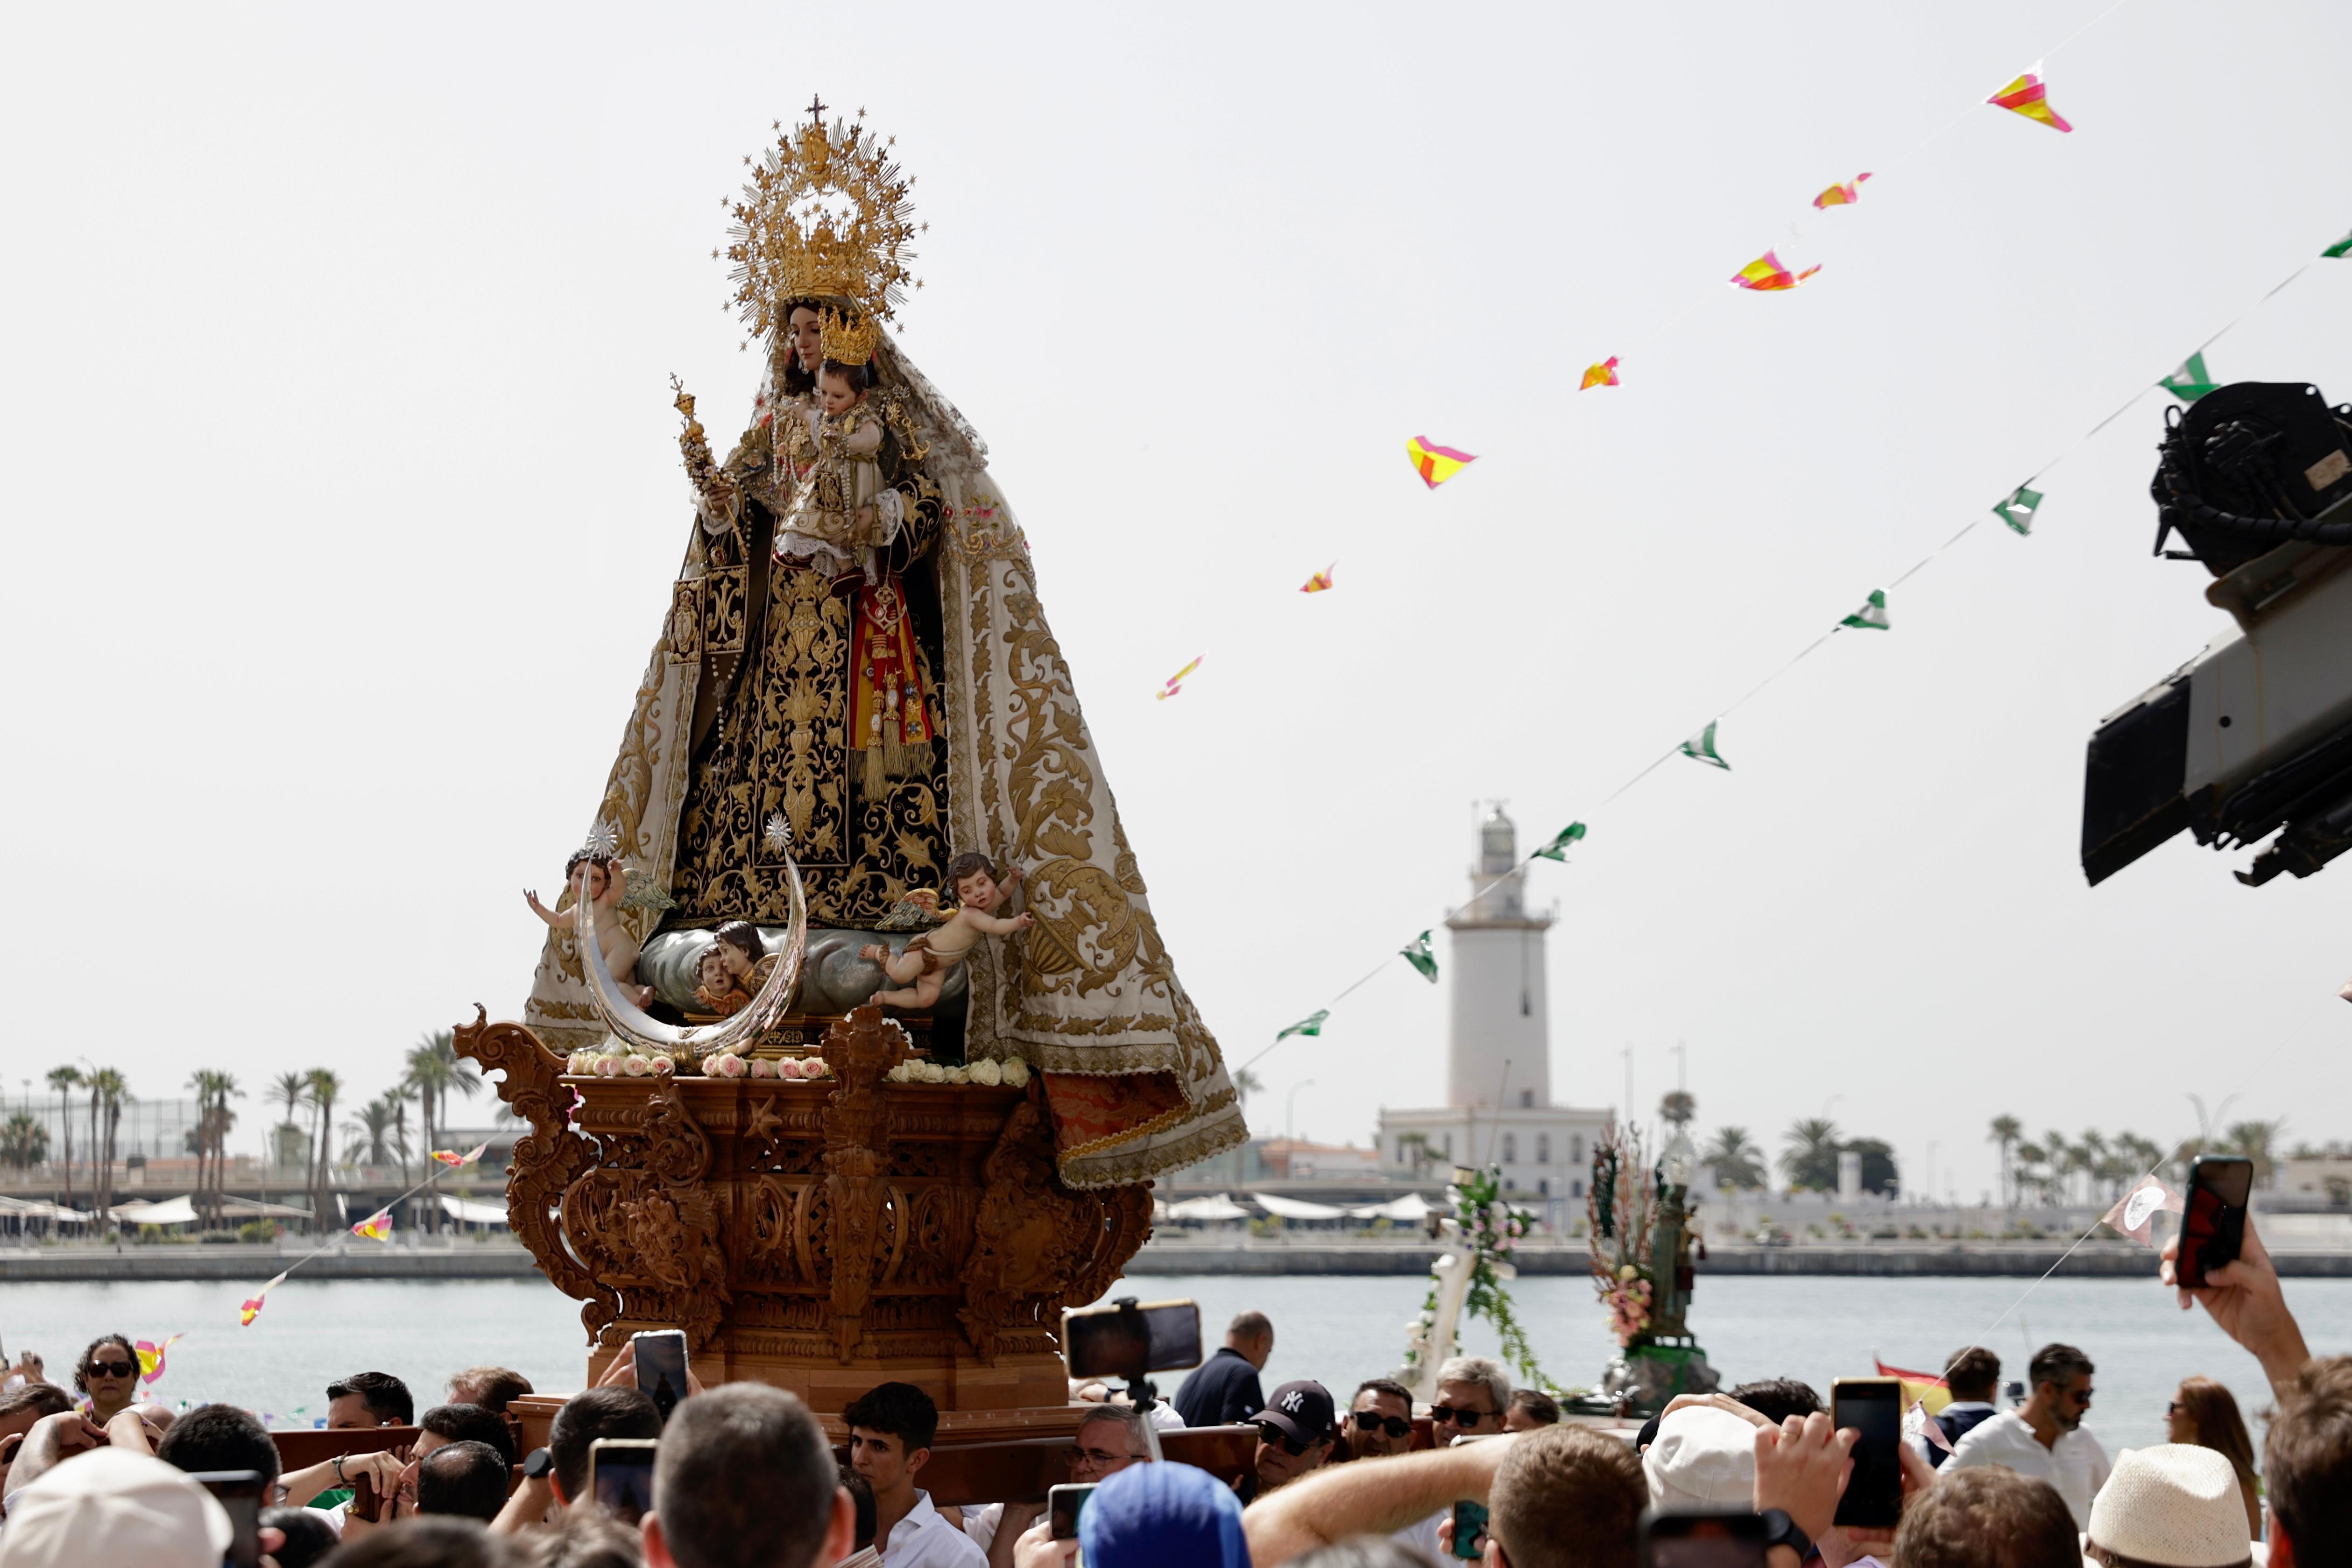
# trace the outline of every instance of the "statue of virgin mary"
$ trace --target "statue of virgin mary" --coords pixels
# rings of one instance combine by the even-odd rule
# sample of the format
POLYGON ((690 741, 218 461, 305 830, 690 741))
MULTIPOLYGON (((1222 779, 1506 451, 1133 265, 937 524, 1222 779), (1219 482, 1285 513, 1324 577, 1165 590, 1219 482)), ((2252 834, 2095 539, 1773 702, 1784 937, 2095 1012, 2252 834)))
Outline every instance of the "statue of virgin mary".
MULTIPOLYGON (((1246 1130, 1217 1047, 1171 968, 1063 658, 1042 611, 1023 532, 988 471, 986 445, 884 331, 911 279, 907 181, 863 122, 813 116, 780 132, 734 208, 737 300, 768 367, 746 431, 724 461, 711 459, 683 395, 695 510, 668 615, 641 682, 593 831, 658 896, 631 899, 620 917, 645 946, 637 974, 668 995, 693 984, 679 955, 709 946, 711 927, 785 925, 793 861, 805 879, 810 944, 801 1011, 835 1012, 881 973, 855 956, 923 888, 954 900, 948 868, 959 855, 980 854, 1000 873, 1018 872, 1031 929, 977 944, 961 967, 968 1057, 1025 1059, 1043 1078, 1065 1184, 1083 1188, 1139 1182, 1241 1143, 1246 1130)), ((604 1037, 572 931, 555 928, 536 971, 525 1022, 558 1053, 594 1046, 604 1037)))

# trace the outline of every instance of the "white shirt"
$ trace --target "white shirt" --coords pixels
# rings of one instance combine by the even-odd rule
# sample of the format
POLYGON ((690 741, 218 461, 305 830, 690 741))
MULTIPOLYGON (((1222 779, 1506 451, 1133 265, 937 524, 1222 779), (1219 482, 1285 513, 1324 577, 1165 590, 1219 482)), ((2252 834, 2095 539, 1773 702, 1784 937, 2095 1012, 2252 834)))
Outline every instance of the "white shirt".
POLYGON ((881 1559, 887 1568, 985 1568, 986 1553, 967 1535, 948 1523, 931 1504, 928 1492, 917 1490, 914 1509, 889 1531, 887 1545, 880 1545, 881 1559))
POLYGON ((977 1507, 967 1506, 962 1510, 965 1532, 984 1552, 989 1550, 1002 1523, 1004 1505, 1000 1501, 977 1507))
MULTIPOLYGON (((1948 1401, 1938 1414, 1969 1413, 1980 1410, 1990 1411, 1995 1408, 1989 1401, 1948 1401)), ((1924 1428, 1922 1434, 1910 1439, 1910 1447, 1924 1459, 1931 1458, 1932 1446, 1924 1434, 1924 1428)), ((1937 1417, 1933 1415, 1925 1416, 1925 1421, 1933 1422, 1937 1417)), ((1953 1446, 1956 1453, 1958 1445, 1953 1446)))
POLYGON ((2045 1449, 2028 1423, 2014 1411, 2004 1411, 1979 1424, 1961 1439, 1945 1468, 1948 1469, 1987 1465, 2006 1467, 2020 1474, 2048 1481, 2060 1492, 2080 1531, 2087 1529, 2092 1500, 2110 1475, 2111 1463, 2093 1434, 2081 1428, 2061 1435, 2053 1446, 2045 1449))

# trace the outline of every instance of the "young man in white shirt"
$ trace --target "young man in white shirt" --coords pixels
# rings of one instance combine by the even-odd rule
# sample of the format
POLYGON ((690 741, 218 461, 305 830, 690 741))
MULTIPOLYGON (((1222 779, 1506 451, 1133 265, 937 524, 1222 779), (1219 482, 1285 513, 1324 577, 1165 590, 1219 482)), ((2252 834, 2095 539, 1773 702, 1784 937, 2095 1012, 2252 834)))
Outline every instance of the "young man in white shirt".
POLYGON ((2028 1367, 2032 1394, 2019 1410, 1994 1415, 1968 1433, 1956 1447, 1948 1470, 1995 1464, 2050 1483, 2064 1500, 2079 1531, 2087 1529, 2092 1500, 2107 1479, 2111 1464, 2096 1438, 2080 1427, 2091 1404, 2093 1364, 2078 1348, 2055 1342, 2036 1352, 2028 1367))
POLYGON ((914 1384, 895 1382, 879 1384, 844 1409, 851 1466, 873 1489, 877 1516, 874 1546, 887 1568, 986 1568, 986 1555, 970 1537, 941 1517, 914 1479, 929 1458, 939 1416, 932 1398, 914 1384))

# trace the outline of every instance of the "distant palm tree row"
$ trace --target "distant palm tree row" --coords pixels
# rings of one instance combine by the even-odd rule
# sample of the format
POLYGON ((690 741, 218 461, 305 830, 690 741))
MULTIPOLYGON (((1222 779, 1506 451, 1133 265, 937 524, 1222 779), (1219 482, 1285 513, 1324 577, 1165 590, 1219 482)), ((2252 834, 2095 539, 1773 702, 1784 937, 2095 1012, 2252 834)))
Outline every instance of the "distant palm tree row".
MULTIPOLYGON (((449 1030, 427 1033, 406 1053, 402 1079, 343 1122, 342 1164, 398 1168, 407 1181, 413 1155, 430 1153, 453 1096, 471 1097, 482 1085, 478 1068, 457 1056, 449 1030), (418 1112, 421 1150, 409 1142, 411 1106, 418 1112)), ((348 1097, 349 1084, 331 1068, 279 1073, 268 1092, 283 1109, 283 1120, 270 1131, 268 1163, 281 1167, 301 1163, 312 1215, 325 1216, 333 1210, 335 1107, 348 1097), (308 1128, 297 1118, 308 1112, 308 1128)), ((115 1138, 124 1106, 133 1100, 122 1073, 108 1068, 59 1066, 45 1080, 59 1096, 61 1142, 56 1152, 63 1179, 65 1206, 75 1207, 75 1092, 87 1091, 89 1134, 81 1163, 89 1172, 90 1205, 100 1213, 114 1205, 115 1138)), ((188 1143, 199 1164, 194 1204, 207 1226, 223 1223, 228 1135, 238 1117, 230 1101, 246 1096, 235 1074, 202 1068, 186 1079, 196 1099, 197 1120, 188 1143)), ((0 1163, 23 1171, 51 1159, 49 1132, 39 1118, 23 1110, 0 1126, 0 1163)), ((427 1225, 438 1229, 438 1204, 427 1209, 427 1225)))
POLYGON ((2274 1167, 2276 1145, 2285 1121, 2234 1122, 2210 1139, 2188 1141, 2170 1150, 2128 1131, 2107 1136, 2090 1129, 2073 1140, 2054 1129, 2037 1140, 2029 1138, 2021 1119, 2005 1114, 1990 1121, 1987 1139, 2000 1148, 2004 1194, 2011 1204, 2031 1197, 2042 1203, 2112 1202, 2141 1176, 2154 1173, 2184 1179, 2188 1160, 2200 1152, 2244 1156, 2253 1162, 2256 1183, 2266 1184, 2274 1167))

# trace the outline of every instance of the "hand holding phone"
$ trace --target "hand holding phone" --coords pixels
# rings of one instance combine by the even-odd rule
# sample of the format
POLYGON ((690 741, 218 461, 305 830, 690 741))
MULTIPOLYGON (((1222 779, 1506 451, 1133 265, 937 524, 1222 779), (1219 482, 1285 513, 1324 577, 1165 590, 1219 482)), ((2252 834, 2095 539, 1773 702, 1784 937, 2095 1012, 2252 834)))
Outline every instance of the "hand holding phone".
POLYGON ((1902 1481, 1901 1444, 1902 1388, 1899 1379, 1874 1377, 1833 1380, 1831 1423, 1836 1430, 1854 1429, 1858 1434, 1852 1449, 1853 1471, 1833 1516, 1835 1525, 1890 1530, 1900 1519, 1902 1481))
POLYGON ((654 1401, 665 1426, 677 1406, 689 1394, 686 1338, 683 1331, 673 1329, 636 1332, 631 1340, 635 1385, 654 1401))
POLYGON ((1047 1505, 1051 1538, 1057 1541, 1075 1541, 1077 1537, 1079 1522, 1086 1506, 1096 1489, 1096 1483, 1056 1485, 1049 1489, 1047 1505))
POLYGON ((657 1441, 651 1439, 599 1439, 590 1445, 589 1496, 635 1527, 653 1506, 652 1476, 657 1441))
POLYGON ((2251 1198, 2252 1163, 2244 1157, 2201 1155, 2192 1162, 2176 1264, 2176 1282, 2185 1289, 2204 1289, 2208 1274, 2237 1260, 2242 1248, 2247 1208, 2251 1198))
POLYGON ((1470 1500, 1457 1500, 1451 1507, 1450 1556, 1462 1561, 1477 1561, 1484 1555, 1490 1510, 1486 1504, 1470 1500))

